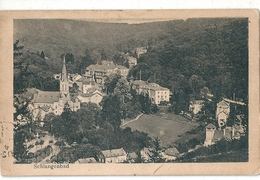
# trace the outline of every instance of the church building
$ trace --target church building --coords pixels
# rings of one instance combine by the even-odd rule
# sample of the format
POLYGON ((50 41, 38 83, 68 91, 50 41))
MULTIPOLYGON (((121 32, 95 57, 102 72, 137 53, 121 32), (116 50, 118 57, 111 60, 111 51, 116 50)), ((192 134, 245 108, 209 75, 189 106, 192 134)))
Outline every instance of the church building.
POLYGON ((65 56, 63 59, 62 72, 61 71, 60 85, 60 91, 46 91, 36 90, 36 92, 33 99, 31 104, 30 104, 29 108, 32 113, 33 117, 33 120, 43 120, 46 114, 50 113, 54 113, 56 115, 61 115, 63 111, 65 104, 68 104, 72 111, 76 111, 81 108, 80 107, 80 102, 78 98, 71 98, 69 91, 69 82, 66 67, 65 56))

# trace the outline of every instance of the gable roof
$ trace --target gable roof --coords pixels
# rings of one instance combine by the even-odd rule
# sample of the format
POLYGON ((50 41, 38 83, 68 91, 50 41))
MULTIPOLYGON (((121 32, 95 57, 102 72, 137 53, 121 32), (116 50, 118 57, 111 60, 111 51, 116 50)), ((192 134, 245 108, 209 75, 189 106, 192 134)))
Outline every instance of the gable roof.
POLYGON ((223 109, 229 108, 229 103, 223 100, 221 101, 218 103, 217 102, 217 107, 220 108, 225 108, 223 109))
POLYGON ((144 89, 156 90, 154 91, 159 90, 169 90, 168 88, 162 87, 158 84, 156 83, 148 83, 147 81, 139 80, 135 80, 133 84, 136 85, 140 86, 138 87, 144 89))
POLYGON ((79 158, 76 162, 80 164, 93 163, 97 163, 97 161, 93 158, 95 157, 89 157, 91 158, 80 159, 79 158))
POLYGON ((216 126, 210 123, 211 124, 209 124, 204 128, 211 129, 216 128, 216 126))
POLYGON ((46 105, 47 106, 43 106, 39 108, 46 112, 50 111, 48 110, 52 108, 51 107, 46 105))
POLYGON ((58 102, 60 97, 61 93, 57 91, 42 91, 38 90, 38 91, 34 96, 34 103, 51 103, 58 102))
POLYGON ((134 159, 138 158, 138 155, 134 152, 130 153, 126 156, 130 159, 134 159))
POLYGON ((167 148, 169 149, 165 150, 165 154, 171 156, 175 156, 179 154, 179 152, 175 147, 173 148, 167 148))
POLYGON ((114 157, 122 156, 127 155, 124 149, 122 148, 118 149, 106 150, 100 152, 103 154, 105 158, 114 157))

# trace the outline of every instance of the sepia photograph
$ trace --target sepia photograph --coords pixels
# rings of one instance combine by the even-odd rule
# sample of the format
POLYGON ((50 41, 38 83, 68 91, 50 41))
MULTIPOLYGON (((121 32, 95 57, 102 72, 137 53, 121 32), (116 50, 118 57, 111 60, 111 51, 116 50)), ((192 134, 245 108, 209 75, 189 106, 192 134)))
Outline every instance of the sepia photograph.
MULTIPOLYGON (((174 17, 158 18, 150 16, 147 18, 17 18, 12 20, 12 93, 13 99, 12 118, 12 165, 17 166, 28 166, 35 170, 58 170, 69 171, 73 165, 90 167, 122 165, 125 169, 130 165, 146 166, 165 165, 203 164, 207 166, 220 163, 250 163, 250 138, 252 134, 250 126, 255 116, 250 114, 250 82, 252 77, 250 73, 251 53, 249 42, 250 20, 248 16, 202 17, 174 17)), ((166 175, 174 172, 161 171, 166 175)))

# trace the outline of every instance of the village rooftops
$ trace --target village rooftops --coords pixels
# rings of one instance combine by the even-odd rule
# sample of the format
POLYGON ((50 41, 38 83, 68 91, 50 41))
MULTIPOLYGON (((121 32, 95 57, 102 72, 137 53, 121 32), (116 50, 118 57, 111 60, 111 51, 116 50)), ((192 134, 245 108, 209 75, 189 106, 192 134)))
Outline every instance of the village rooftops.
POLYGON ((58 102, 61 95, 61 93, 57 91, 45 91, 37 90, 37 92, 34 96, 34 103, 51 103, 58 102))
POLYGON ((112 69, 113 70, 117 68, 118 69, 127 69, 127 68, 121 65, 117 65, 113 64, 108 65, 104 64, 106 65, 102 64, 101 65, 97 64, 94 64, 96 65, 91 65, 86 68, 88 70, 103 71, 101 72, 108 70, 108 69, 112 69))
POLYGON ((122 156, 126 156, 127 155, 124 149, 122 148, 118 149, 106 150, 100 152, 104 155, 105 158, 115 157, 122 156))

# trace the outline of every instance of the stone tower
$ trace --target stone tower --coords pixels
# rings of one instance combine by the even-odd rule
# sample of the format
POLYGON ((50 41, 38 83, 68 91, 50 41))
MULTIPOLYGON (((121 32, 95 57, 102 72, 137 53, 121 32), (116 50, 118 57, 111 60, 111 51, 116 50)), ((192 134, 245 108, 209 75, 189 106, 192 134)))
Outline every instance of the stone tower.
POLYGON ((62 69, 60 81, 60 91, 61 93, 68 94, 69 92, 69 84, 68 77, 66 69, 66 65, 65 56, 64 54, 62 69))
POLYGON ((206 137, 204 142, 204 146, 208 146, 214 144, 213 138, 214 136, 214 134, 216 130, 216 126, 212 125, 214 124, 210 124, 205 127, 206 131, 206 137))

